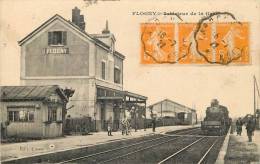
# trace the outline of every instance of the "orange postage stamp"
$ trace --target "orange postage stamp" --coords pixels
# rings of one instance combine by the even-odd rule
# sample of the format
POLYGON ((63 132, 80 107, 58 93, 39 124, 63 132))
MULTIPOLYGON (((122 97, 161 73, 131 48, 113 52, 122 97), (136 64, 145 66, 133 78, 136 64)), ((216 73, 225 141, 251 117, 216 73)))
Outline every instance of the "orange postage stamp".
POLYGON ((172 64, 216 64, 220 65, 235 64, 250 64, 249 47, 249 26, 248 22, 205 22, 201 21, 197 23, 142 23, 140 28, 141 34, 141 64, 161 64, 165 63, 172 64))

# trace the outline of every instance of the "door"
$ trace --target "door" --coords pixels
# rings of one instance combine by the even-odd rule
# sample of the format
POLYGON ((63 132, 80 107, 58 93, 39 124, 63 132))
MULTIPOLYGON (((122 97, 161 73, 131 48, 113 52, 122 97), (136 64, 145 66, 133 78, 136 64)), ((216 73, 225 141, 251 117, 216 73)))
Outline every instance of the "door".
POLYGON ((114 119, 113 126, 115 127, 112 127, 116 130, 120 129, 119 128, 120 118, 120 111, 119 106, 118 108, 117 106, 113 108, 113 113, 114 117, 113 115, 114 119))
POLYGON ((107 126, 106 128, 105 114, 105 103, 102 103, 101 106, 101 128, 102 130, 106 130, 107 126))

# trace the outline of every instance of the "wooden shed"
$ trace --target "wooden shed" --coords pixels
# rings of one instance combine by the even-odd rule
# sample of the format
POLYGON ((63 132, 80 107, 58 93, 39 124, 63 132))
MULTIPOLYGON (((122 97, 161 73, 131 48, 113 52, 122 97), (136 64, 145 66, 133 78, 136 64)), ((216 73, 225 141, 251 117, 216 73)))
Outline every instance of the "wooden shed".
POLYGON ((63 132, 63 123, 64 117, 63 115, 66 108, 66 104, 68 101, 67 97, 59 86, 55 85, 48 86, 4 86, 0 87, 0 118, 2 134, 2 137, 35 138, 48 138, 53 137, 62 136, 63 132))

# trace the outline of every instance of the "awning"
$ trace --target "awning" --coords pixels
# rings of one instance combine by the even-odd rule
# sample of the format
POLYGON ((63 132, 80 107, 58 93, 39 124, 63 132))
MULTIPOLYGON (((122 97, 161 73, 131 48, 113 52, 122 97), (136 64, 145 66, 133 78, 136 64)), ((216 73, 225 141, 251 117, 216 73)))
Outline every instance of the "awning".
POLYGON ((146 103, 147 97, 134 93, 127 91, 123 91, 110 88, 102 86, 97 86, 97 100, 118 100, 126 102, 137 103, 146 103))

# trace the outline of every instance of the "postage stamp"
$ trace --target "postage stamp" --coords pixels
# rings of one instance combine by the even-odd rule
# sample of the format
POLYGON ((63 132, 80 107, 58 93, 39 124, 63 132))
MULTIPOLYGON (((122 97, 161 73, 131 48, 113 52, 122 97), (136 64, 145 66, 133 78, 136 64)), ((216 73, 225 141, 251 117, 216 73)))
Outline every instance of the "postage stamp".
POLYGON ((205 22, 201 21, 197 23, 142 23, 140 27, 141 35, 141 64, 161 64, 165 63, 172 64, 217 64, 226 65, 231 63, 234 64, 250 64, 249 47, 249 22, 205 22))

